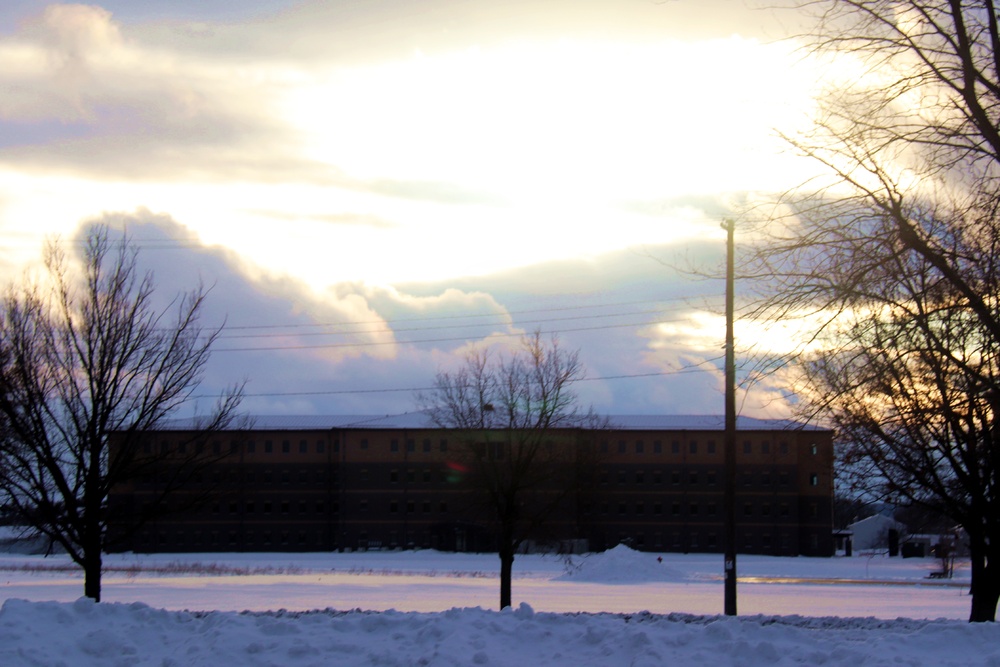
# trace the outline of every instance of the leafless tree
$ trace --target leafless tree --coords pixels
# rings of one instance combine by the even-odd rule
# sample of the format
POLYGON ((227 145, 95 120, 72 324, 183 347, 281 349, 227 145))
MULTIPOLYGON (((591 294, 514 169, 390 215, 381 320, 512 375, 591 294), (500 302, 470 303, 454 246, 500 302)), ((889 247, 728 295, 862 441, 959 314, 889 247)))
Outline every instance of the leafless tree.
MULTIPOLYGON (((154 283, 151 274, 139 272, 136 247, 126 238, 112 241, 107 228, 99 227, 87 235, 82 267, 76 267, 53 241, 46 246, 44 282, 26 280, 9 288, 0 312, 0 493, 14 515, 63 548, 85 571, 84 595, 100 601, 102 552, 114 537, 108 529, 127 517, 107 505, 110 489, 162 465, 147 443, 152 431, 187 401, 198 384, 219 330, 204 331, 199 323, 206 292, 200 287, 178 296, 171 306, 160 311, 153 305, 154 283)), ((236 386, 221 396, 213 412, 202 420, 204 434, 220 430, 234 420, 243 389, 236 386)), ((212 452, 194 446, 186 460, 172 459, 170 489, 182 483, 193 467, 206 463, 212 452)))
POLYGON ((581 440, 606 424, 591 411, 581 412, 572 384, 585 375, 577 352, 564 350, 555 337, 547 341, 537 332, 523 339, 521 348, 510 354, 493 354, 488 348, 469 353, 459 371, 438 373, 433 390, 418 399, 438 426, 457 430, 466 446, 464 461, 471 509, 476 510, 493 532, 500 561, 500 609, 511 606, 512 569, 515 557, 526 540, 555 535, 556 524, 575 521, 574 502, 582 475, 593 467, 585 465, 596 449, 581 440))
POLYGON ((1000 36, 997 11, 992 1, 811 0, 796 3, 796 10, 813 15, 815 30, 806 36, 814 54, 827 57, 850 69, 822 98, 813 130, 787 139, 800 153, 822 163, 832 179, 813 182, 787 194, 769 216, 763 239, 746 260, 744 273, 761 287, 759 316, 781 319, 807 314, 814 317, 808 340, 814 352, 802 355, 799 392, 810 410, 822 415, 839 431, 842 473, 869 498, 916 504, 943 513, 966 529, 972 556, 971 621, 994 620, 1000 592, 1000 270, 1000 36))

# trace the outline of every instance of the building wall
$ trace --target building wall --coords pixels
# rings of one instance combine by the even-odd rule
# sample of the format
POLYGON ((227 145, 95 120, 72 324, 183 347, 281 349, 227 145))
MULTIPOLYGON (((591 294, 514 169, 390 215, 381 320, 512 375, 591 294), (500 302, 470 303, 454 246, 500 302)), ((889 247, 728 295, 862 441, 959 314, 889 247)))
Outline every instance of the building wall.
MULTIPOLYGON (((470 501, 464 474, 469 448, 455 432, 439 429, 309 429, 225 433, 211 443, 212 451, 232 454, 208 467, 165 501, 173 512, 144 526, 122 548, 142 552, 173 551, 313 551, 368 548, 435 548, 447 550, 487 551, 493 548, 492 535, 470 501)), ((586 460, 585 481, 556 519, 553 538, 586 540, 592 550, 606 549, 623 542, 643 551, 722 552, 724 460, 721 431, 620 431, 595 432, 571 441, 591 454, 586 460)), ((737 548, 740 553, 832 556, 833 457, 831 432, 815 430, 739 431, 737 441, 737 548)), ((149 474, 113 491, 111 502, 136 516, 154 500, 170 473, 149 474)), ((168 431, 156 433, 151 446, 169 453, 190 434, 168 431)))

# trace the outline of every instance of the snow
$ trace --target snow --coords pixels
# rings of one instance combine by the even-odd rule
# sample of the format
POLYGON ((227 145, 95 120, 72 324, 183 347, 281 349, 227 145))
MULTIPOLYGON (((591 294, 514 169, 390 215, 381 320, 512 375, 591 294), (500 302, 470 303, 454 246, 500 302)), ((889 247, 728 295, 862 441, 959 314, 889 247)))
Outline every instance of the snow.
POLYGON ((0 664, 5 665, 399 665, 734 665, 1000 665, 1000 625, 965 623, 969 608, 967 565, 950 581, 925 579, 938 566, 935 560, 864 557, 830 559, 739 557, 739 618, 722 617, 721 555, 642 554, 621 546, 585 557, 519 556, 515 562, 514 610, 493 611, 498 595, 496 555, 439 553, 430 551, 327 554, 210 554, 108 555, 102 604, 80 598, 82 577, 63 556, 1 555, 0 664))

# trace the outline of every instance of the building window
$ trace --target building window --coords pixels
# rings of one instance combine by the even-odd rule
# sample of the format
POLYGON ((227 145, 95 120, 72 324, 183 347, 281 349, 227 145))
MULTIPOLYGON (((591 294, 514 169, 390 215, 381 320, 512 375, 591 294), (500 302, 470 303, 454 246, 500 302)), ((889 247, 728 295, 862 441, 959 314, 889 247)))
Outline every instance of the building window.
POLYGON ((624 440, 620 440, 618 444, 618 452, 622 454, 626 453, 626 443, 624 440))
POLYGON ((710 454, 715 454, 716 452, 716 442, 713 440, 709 440, 707 443, 707 453, 710 454))
POLYGON ((320 440, 316 442, 316 453, 320 454, 324 454, 325 452, 325 441, 321 440, 320 440))
POLYGON ((761 453, 766 455, 770 453, 770 445, 769 441, 764 440, 761 444, 761 453))
POLYGON ((618 506, 618 513, 619 515, 623 515, 627 513, 627 506, 625 502, 620 502, 618 506))
POLYGON ((290 512, 290 503, 287 501, 282 501, 281 504, 281 514, 289 514, 290 512))
POLYGON ((717 474, 715 470, 710 470, 706 472, 706 481, 707 485, 712 486, 716 485, 717 474))
POLYGON ((635 483, 640 484, 644 483, 644 471, 640 470, 638 470, 635 474, 635 483))
POLYGON ((689 516, 697 516, 699 512, 699 507, 696 502, 692 502, 689 506, 689 516))
POLYGON ((644 502, 640 501, 636 503, 635 515, 640 515, 644 514, 644 502))
POLYGON ((671 485, 680 485, 680 475, 679 471, 675 470, 671 472, 671 485))
POLYGON ((395 439, 391 439, 390 444, 390 451, 394 453, 399 451, 399 443, 398 439, 393 438, 395 439))
POLYGON ((407 439, 406 442, 406 451, 411 453, 415 451, 415 440, 413 439, 407 439))
POLYGON ((676 516, 680 515, 680 503, 678 502, 674 502, 672 503, 671 504, 671 515, 676 516))
POLYGON ((626 470, 619 470, 617 477, 617 483, 620 485, 624 485, 626 482, 626 470))
POLYGON ((635 446, 635 453, 638 454, 643 454, 644 452, 644 445, 643 441, 636 441, 635 446))
POLYGON ((299 454, 303 454, 307 453, 308 449, 307 441, 305 440, 300 440, 299 445, 299 454))
POLYGON ((662 452, 662 442, 656 439, 653 443, 653 453, 656 454, 661 454, 662 452))
POLYGON ((787 441, 783 441, 779 443, 779 454, 783 455, 787 455, 789 452, 789 446, 787 441))
POLYGON ((654 515, 662 515, 663 509, 662 503, 657 502, 653 504, 652 510, 654 515))
POLYGON ((360 441, 359 445, 361 450, 367 450, 369 445, 368 440, 367 438, 362 438, 360 441))
POLYGON ((810 486, 818 486, 818 476, 815 472, 810 474, 810 478, 809 480, 810 486))
POLYGON ((747 455, 752 454, 752 445, 751 441, 747 440, 743 442, 743 453, 747 455))
POLYGON ((691 441, 689 444, 689 452, 692 456, 693 455, 697 454, 697 441, 691 441))
POLYGON ((398 511, 398 502, 394 500, 395 501, 390 501, 389 506, 389 512, 392 513, 397 513, 398 511))
POLYGON ((422 448, 424 453, 429 453, 431 450, 431 443, 430 439, 424 439, 422 443, 422 448))
POLYGON ((446 439, 441 439, 439 445, 439 451, 442 452, 446 452, 448 448, 447 441, 446 439))
POLYGON ((671 444, 671 453, 676 455, 680 453, 679 452, 680 448, 679 441, 672 441, 671 444))
POLYGON ((653 484, 662 484, 662 471, 658 470, 653 470, 653 484))
POLYGON ((744 515, 747 516, 752 516, 753 514, 753 508, 752 503, 748 502, 744 504, 744 515))
POLYGON ((693 485, 697 485, 699 481, 699 475, 697 471, 689 471, 689 484, 693 485))
POLYGON ((290 441, 286 440, 283 440, 281 446, 281 450, 283 454, 287 454, 290 453, 290 441))

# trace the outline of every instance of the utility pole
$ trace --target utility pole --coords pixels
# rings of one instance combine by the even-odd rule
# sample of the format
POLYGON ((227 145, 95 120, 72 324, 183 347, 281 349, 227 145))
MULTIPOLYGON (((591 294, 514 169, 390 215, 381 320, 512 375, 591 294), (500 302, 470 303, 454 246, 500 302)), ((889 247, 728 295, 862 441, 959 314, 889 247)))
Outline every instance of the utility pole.
POLYGON ((724 577, 724 614, 728 616, 737 616, 736 526, 735 494, 736 486, 736 425, 735 392, 734 310, 734 220, 724 218, 722 226, 727 232, 726 299, 725 392, 724 471, 724 577))

